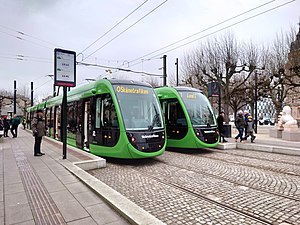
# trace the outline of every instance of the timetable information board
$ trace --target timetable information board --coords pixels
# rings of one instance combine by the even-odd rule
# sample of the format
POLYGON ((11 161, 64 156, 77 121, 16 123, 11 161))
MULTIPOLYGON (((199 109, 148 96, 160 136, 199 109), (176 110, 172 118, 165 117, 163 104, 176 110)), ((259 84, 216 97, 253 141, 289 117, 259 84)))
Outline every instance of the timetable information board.
POLYGON ((76 53, 73 51, 66 50, 60 49, 55 49, 54 54, 55 59, 54 72, 54 78, 55 76, 54 84, 57 86, 75 87, 76 85, 76 53))

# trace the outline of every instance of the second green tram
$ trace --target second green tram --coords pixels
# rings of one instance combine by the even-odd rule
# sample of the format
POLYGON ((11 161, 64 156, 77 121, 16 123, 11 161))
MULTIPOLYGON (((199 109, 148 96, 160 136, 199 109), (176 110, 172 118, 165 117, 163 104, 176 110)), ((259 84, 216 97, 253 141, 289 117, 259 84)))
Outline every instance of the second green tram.
POLYGON ((163 110, 167 135, 167 148, 190 148, 192 149, 214 147, 219 143, 219 136, 216 119, 210 103, 205 95, 198 89, 187 87, 161 87, 155 89, 163 110))
MULTIPOLYGON (((166 145, 165 130, 160 106, 153 88, 149 84, 140 82, 111 79, 102 79, 72 90, 68 92, 67 103, 68 101, 67 114, 67 144, 83 149, 87 150, 96 155, 109 157, 122 158, 143 158, 154 157, 160 155, 164 152, 166 145)), ((46 126, 49 128, 49 136, 59 140, 61 139, 61 113, 62 96, 57 96, 28 109, 30 115, 29 119, 33 117, 33 113, 38 109, 44 109, 46 126)))

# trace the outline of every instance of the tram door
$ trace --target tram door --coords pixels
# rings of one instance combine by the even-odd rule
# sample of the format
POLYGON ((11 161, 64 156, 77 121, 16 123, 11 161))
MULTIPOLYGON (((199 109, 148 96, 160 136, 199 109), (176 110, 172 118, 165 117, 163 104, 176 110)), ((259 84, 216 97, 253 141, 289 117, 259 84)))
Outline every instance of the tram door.
POLYGON ((162 99, 161 102, 164 114, 166 123, 166 127, 167 137, 170 139, 182 139, 187 134, 188 130, 187 122, 182 108, 180 104, 177 99, 170 99, 163 101, 162 99))
POLYGON ((83 131, 84 137, 84 147, 86 150, 89 149, 89 137, 90 123, 91 125, 90 118, 90 101, 88 101, 84 103, 84 127, 83 131))

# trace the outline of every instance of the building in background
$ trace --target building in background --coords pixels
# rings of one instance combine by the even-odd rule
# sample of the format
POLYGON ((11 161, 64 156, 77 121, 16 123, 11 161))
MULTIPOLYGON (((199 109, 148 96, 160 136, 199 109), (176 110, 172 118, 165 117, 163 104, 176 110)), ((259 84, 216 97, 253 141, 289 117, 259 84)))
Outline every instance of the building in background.
MULTIPOLYGON (((261 99, 257 101, 257 112, 258 120, 270 119, 275 118, 276 114, 275 106, 274 105, 271 98, 261 98, 261 99)), ((250 114, 254 115, 254 112, 252 112, 250 107, 248 104, 245 108, 245 110, 249 111, 250 114)))
MULTIPOLYGON (((288 62, 286 66, 288 72, 290 76, 293 76, 293 82, 296 83, 300 84, 300 21, 299 23, 299 30, 296 36, 296 40, 291 43, 290 50, 288 57, 288 62)), ((300 88, 298 87, 299 88, 295 88, 291 94, 285 100, 286 104, 292 108, 292 115, 300 124, 300 88)))

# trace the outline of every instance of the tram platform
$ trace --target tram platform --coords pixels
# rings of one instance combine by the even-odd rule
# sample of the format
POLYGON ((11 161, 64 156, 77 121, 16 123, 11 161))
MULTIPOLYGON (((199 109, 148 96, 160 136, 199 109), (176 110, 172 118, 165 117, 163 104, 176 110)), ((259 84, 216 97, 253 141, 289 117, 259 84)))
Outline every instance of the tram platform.
POLYGON ((17 138, 1 138, 0 143, 0 224, 24 224, 28 225, 35 224, 55 224, 82 225, 86 224, 90 225, 97 224, 121 225, 130 224, 162 224, 161 222, 101 182, 83 170, 88 169, 97 168, 105 166, 105 160, 75 148, 68 148, 67 159, 62 159, 62 145, 47 138, 43 139, 41 148, 45 155, 37 157, 33 157, 33 148, 34 140, 30 132, 24 130, 19 128, 19 134, 17 138))
POLYGON ((269 136, 269 129, 275 128, 271 126, 260 126, 259 125, 257 134, 255 134, 256 138, 254 142, 255 143, 251 143, 250 138, 243 143, 235 142, 234 138, 237 134, 237 130, 233 128, 232 137, 233 138, 227 138, 225 139, 229 142, 225 143, 220 143, 218 147, 220 149, 229 149, 236 148, 257 151, 261 151, 277 153, 289 155, 295 155, 299 156, 300 154, 300 145, 299 147, 300 142, 290 141, 284 140, 280 138, 276 138, 272 137, 269 136))

